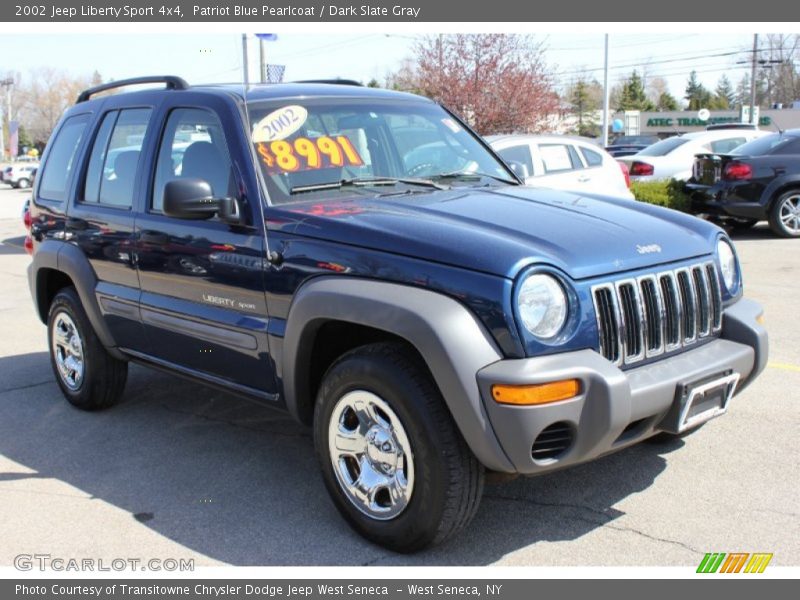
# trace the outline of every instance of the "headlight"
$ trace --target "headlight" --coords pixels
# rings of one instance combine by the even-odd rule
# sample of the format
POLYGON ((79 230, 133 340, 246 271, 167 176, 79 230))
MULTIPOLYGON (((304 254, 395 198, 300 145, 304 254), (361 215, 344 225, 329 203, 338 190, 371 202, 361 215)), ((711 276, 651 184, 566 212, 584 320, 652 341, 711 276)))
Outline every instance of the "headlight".
POLYGON ((548 339, 557 335, 562 328, 567 318, 568 308, 568 302, 566 294, 561 284, 552 276, 540 273, 531 275, 524 280, 520 286, 517 295, 518 311, 523 324, 530 333, 539 338, 548 339))
POLYGON ((717 253, 720 263, 722 277, 726 287, 730 292, 734 291, 736 283, 736 260, 735 255, 731 246, 727 241, 720 239, 717 245, 717 253))

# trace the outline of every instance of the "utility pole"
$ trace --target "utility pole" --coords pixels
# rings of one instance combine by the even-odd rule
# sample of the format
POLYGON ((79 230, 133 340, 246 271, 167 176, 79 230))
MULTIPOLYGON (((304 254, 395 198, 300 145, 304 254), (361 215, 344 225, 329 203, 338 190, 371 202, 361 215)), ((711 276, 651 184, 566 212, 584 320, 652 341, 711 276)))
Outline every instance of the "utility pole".
POLYGON ((602 140, 604 148, 608 146, 608 123, 609 101, 609 95, 610 95, 608 82, 609 74, 609 64, 608 60, 609 52, 609 35, 605 33, 605 48, 604 71, 604 94, 602 128, 603 126, 602 140))
POLYGON ((249 85, 249 76, 248 72, 249 68, 248 60, 247 33, 242 34, 242 42, 243 64, 243 82, 246 89, 249 85))
POLYGON ((751 93, 749 117, 749 121, 752 125, 754 122, 754 118, 756 98, 756 70, 757 66, 758 38, 758 34, 754 34, 751 73, 751 93))

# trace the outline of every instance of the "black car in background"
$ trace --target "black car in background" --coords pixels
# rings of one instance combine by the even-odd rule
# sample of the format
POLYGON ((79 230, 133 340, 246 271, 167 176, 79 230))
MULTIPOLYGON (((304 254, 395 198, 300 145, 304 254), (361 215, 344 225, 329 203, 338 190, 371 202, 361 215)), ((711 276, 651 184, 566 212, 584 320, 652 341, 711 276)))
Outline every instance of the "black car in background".
POLYGON ((692 177, 686 185, 692 199, 692 212, 717 218, 739 228, 747 228, 766 218, 774 233, 782 237, 800 237, 800 129, 793 129, 759 138, 745 144, 728 154, 709 153, 696 155, 692 177))
POLYGON ((610 145, 606 147, 606 151, 613 157, 629 156, 634 154, 661 140, 657 135, 625 135, 617 138, 610 145))

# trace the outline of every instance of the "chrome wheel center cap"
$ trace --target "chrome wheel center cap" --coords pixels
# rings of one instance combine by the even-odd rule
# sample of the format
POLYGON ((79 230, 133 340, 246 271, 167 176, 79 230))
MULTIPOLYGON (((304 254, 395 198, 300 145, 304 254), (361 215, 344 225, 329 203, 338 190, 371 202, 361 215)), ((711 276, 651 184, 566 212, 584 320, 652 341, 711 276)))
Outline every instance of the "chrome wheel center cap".
POLYGON ((366 434, 367 448, 367 456, 374 467, 379 469, 386 474, 393 474, 397 466, 398 454, 396 445, 393 437, 390 431, 379 425, 373 425, 366 434))

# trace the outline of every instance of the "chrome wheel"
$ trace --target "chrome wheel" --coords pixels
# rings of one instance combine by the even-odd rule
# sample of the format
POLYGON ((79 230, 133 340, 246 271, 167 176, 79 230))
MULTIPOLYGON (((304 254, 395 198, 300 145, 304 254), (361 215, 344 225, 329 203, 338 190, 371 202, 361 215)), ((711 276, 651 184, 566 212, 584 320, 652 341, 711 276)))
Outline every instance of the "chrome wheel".
POLYGON ((52 330, 52 349, 58 373, 62 381, 73 392, 79 388, 83 379, 85 367, 83 342, 72 318, 66 312, 60 312, 55 315, 52 330))
POLYGON ((779 208, 778 214, 781 225, 786 231, 792 235, 800 235, 800 195, 792 195, 783 199, 779 208))
POLYGON ((398 417, 386 402, 373 393, 362 390, 346 393, 335 405, 328 426, 328 440, 329 454, 337 480, 349 501, 360 511, 373 519, 388 520, 395 518, 408 506, 414 487, 414 466, 409 439, 398 417))

